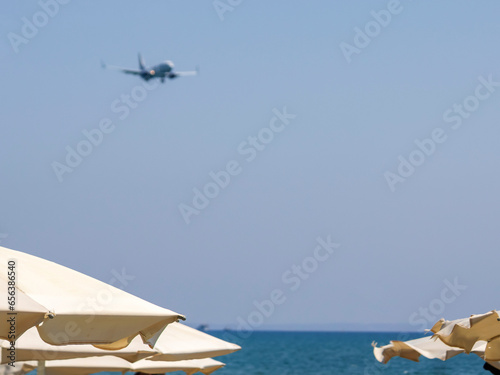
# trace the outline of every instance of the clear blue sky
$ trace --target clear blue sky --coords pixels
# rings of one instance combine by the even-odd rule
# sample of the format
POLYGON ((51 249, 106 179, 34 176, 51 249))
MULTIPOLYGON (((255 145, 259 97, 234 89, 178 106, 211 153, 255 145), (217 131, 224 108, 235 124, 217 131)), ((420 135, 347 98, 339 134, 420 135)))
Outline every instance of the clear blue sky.
POLYGON ((0 151, 0 245, 52 260, 108 282, 116 269, 134 277, 123 288, 133 294, 186 315, 189 322, 234 327, 258 309, 253 302, 276 297, 272 313, 253 323, 259 327, 331 327, 367 324, 373 327, 392 322, 421 329, 443 316, 452 319, 499 308, 497 274, 499 257, 500 125, 500 32, 498 2, 440 1, 367 1, 361 2, 241 1, 219 16, 211 1, 171 1, 115 2, 70 2, 46 12, 38 2, 7 2, 0 16, 0 73, 2 97, 0 151), (200 67, 200 75, 169 81, 147 92, 139 78, 100 68, 100 60, 135 69, 139 51, 150 65, 169 59, 182 71, 200 67), (68 151, 87 139, 82 132, 95 130, 108 118, 111 131, 59 182, 53 168, 54 162, 64 164, 68 151), (194 190, 206 188, 216 196, 186 222, 178 207, 193 206, 194 190), (226 187, 215 190, 210 173, 224 170, 229 162, 237 170, 226 187), (122 94, 139 98, 125 117, 122 94), (317 237, 328 240, 341 246, 316 251, 317 237), (285 109, 291 118, 273 122, 275 131, 269 128, 272 119, 285 109), (434 136, 432 143, 424 143, 426 155, 414 143, 434 136), (250 136, 268 141, 252 146, 250 136), (25 20, 42 25, 31 31, 25 20), (447 282, 466 286, 452 291, 447 282), (426 318, 422 309, 430 309, 432 317, 426 318), (416 167, 406 165, 411 156, 416 167))

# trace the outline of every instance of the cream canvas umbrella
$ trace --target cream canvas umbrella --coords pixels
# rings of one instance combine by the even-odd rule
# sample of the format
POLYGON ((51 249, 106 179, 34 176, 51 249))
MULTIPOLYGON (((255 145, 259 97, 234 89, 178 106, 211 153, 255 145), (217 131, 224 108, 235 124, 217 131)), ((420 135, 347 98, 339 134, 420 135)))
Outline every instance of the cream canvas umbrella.
MULTIPOLYGON (((125 347, 138 334, 152 346, 165 326, 180 319, 185 319, 182 315, 148 302, 105 283, 63 266, 22 252, 0 247, 0 263, 6 265, 16 264, 11 269, 0 272, 0 288, 6 291, 13 281, 8 272, 15 272, 15 305, 10 305, 6 295, 0 303, 0 319, 5 322, 15 316, 15 333, 17 338, 32 326, 36 325, 41 338, 46 342, 55 345, 80 344, 84 343, 105 345, 110 349, 119 349, 125 347)), ((2 324, 0 330, 0 338, 9 339, 10 326, 2 324)))
MULTIPOLYGON (((379 362, 386 363, 394 357, 399 357, 418 362, 421 355, 430 359, 439 359, 443 361, 447 360, 457 355, 465 352, 464 349, 450 346, 446 344, 436 337, 427 336, 421 338, 405 341, 393 341, 389 344, 381 347, 376 347, 375 343, 373 344, 374 348, 374 355, 379 362)), ((471 351, 472 352, 483 358, 487 342, 483 341, 478 341, 471 351)))
MULTIPOLYGON (((391 359, 395 357, 399 357, 418 362, 421 355, 430 359, 438 359, 445 361, 453 357, 462 353, 467 353, 464 349, 450 346, 441 341, 438 337, 429 337, 429 336, 403 342, 401 341, 393 341, 388 345, 377 347, 375 343, 373 344, 374 348, 374 355, 379 362, 386 363, 391 359)), ((474 353, 484 360, 486 351, 488 344, 486 341, 478 340, 471 349, 469 353, 474 353)), ((491 371, 488 367, 488 365, 496 369, 500 370, 500 361, 486 361, 484 368, 491 371)))
POLYGON ((484 314, 472 315, 468 318, 449 321, 442 319, 432 327, 431 331, 445 343, 451 346, 462 348, 468 354, 478 341, 487 341, 484 356, 485 361, 500 361, 500 317, 497 311, 494 310, 484 314))
POLYGON ((45 375, 82 375, 91 374, 99 372, 123 372, 131 371, 132 365, 131 363, 121 358, 113 356, 105 356, 101 357, 93 357, 59 360, 45 361, 45 375))
MULTIPOLYGON (((140 337, 136 336, 127 347, 117 350, 105 350, 99 349, 89 344, 81 344, 58 346, 48 344, 41 339, 36 328, 34 327, 26 331, 15 343, 15 358, 16 362, 63 359, 82 358, 95 356, 114 355, 130 362, 134 362, 159 353, 155 350, 150 348, 149 345, 143 343, 140 337)), ((5 364, 11 362, 10 352, 11 342, 4 340, 0 341, 1 358, 0 363, 5 364)))
POLYGON ((184 371, 189 375, 193 374, 199 371, 207 375, 224 366, 222 362, 217 361, 210 358, 180 361, 166 361, 162 362, 156 361, 148 361, 146 358, 135 363, 131 363, 121 358, 113 356, 104 356, 102 357, 92 357, 62 360, 45 361, 45 371, 46 375, 87 375, 99 372, 125 372, 129 371, 140 372, 151 374, 155 374, 178 371, 184 371))
POLYGON ((150 374, 156 374, 177 371, 183 371, 190 375, 197 372, 201 372, 206 375, 208 375, 225 366, 225 364, 211 358, 198 359, 177 361, 153 361, 146 359, 141 360, 133 364, 133 370, 139 372, 150 374))
MULTIPOLYGON (((68 359, 110 355, 116 356, 131 362, 135 362, 141 359, 152 356, 155 361, 167 361, 205 358, 229 354, 241 348, 237 345, 222 340, 179 323, 175 322, 169 325, 158 338, 154 349, 143 343, 140 337, 135 337, 127 347, 119 350, 103 350, 91 345, 76 345, 56 346, 48 344, 41 340, 35 328, 30 329, 16 341, 15 361, 68 359)), ((0 343, 1 353, 1 363, 7 363, 11 361, 10 354, 10 342, 4 340, 0 343)))
POLYGON ((176 361, 190 359, 195 359, 213 357, 229 354, 242 348, 237 345, 220 339, 180 323, 173 323, 166 327, 159 337, 154 347, 160 354, 154 356, 149 359, 153 361, 176 361))

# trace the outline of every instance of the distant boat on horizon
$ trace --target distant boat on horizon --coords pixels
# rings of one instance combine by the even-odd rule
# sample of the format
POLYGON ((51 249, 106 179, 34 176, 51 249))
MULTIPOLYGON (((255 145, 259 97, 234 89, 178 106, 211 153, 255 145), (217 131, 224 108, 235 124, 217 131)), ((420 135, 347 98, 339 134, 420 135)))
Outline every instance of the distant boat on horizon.
POLYGON ((196 329, 203 332, 207 331, 209 326, 208 324, 201 324, 199 325, 198 325, 196 329))

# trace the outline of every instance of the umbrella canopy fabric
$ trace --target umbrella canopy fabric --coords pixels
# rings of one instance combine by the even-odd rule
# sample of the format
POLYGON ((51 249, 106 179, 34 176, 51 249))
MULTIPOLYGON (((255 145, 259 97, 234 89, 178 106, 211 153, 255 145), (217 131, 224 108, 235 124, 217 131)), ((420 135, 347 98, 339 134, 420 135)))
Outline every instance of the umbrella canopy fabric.
POLYGON ((183 371, 190 375, 197 372, 201 372, 206 375, 208 375, 220 368, 226 365, 225 364, 211 358, 202 358, 204 359, 199 359, 176 361, 152 361, 149 359, 143 359, 133 364, 133 370, 136 371, 149 374, 156 374, 177 371, 183 371))
POLYGON ((464 349, 466 353, 469 353, 478 341, 486 341, 487 343, 484 355, 484 359, 489 362, 492 361, 500 361, 500 318, 498 312, 494 310, 484 314, 472 315, 468 318, 460 319, 449 321, 442 319, 432 327, 431 331, 445 343, 448 345, 458 347, 464 349))
MULTIPOLYGON (((193 360, 179 361, 167 361, 163 362, 157 361, 150 361, 146 359, 141 360, 135 363, 131 363, 121 358, 110 356, 104 356, 100 357, 92 357, 62 360, 45 361, 45 375, 87 375, 99 372, 123 372, 130 371, 141 372, 149 374, 155 374, 178 371, 184 371, 189 375, 199 371, 207 375, 224 366, 224 363, 214 360, 210 358, 193 360)), ((25 366, 29 371, 36 367, 25 366)))
POLYGON ((100 357, 93 357, 46 361, 45 364, 45 375, 86 375, 104 371, 109 372, 123 372, 130 371, 132 367, 131 363, 121 358, 113 356, 104 356, 100 357))
POLYGON ((242 348, 237 345, 220 339, 180 323, 173 323, 166 327, 156 342, 154 349, 161 353, 151 358, 152 361, 176 361, 190 359, 196 359, 212 357, 224 355, 234 352, 242 348))
MULTIPOLYGON (((443 361, 447 360, 466 351, 464 349, 450 346, 442 342, 439 338, 427 336, 420 338, 403 342, 404 341, 392 341, 388 346, 376 347, 374 343, 374 355, 379 362, 386 363, 392 358, 396 356, 418 362, 421 355, 430 359, 439 359, 443 361)), ((482 358, 484 354, 487 342, 483 341, 478 341, 471 351, 482 358)))
MULTIPOLYGON (((82 344, 59 346, 51 345, 43 341, 40 337, 37 330, 33 327, 25 332, 15 343, 15 354, 16 362, 46 360, 81 358, 96 356, 113 355, 131 362, 133 362, 159 353, 142 342, 142 340, 137 335, 126 348, 115 350, 101 350, 89 344, 82 344)), ((1 359, 0 363, 4 364, 11 362, 10 356, 10 341, 0 340, 1 359)))
MULTIPOLYGON (((174 361, 204 358, 228 354, 240 349, 238 345, 227 342, 179 323, 175 322, 167 326, 158 339, 154 349, 143 343, 140 337, 135 337, 127 347, 119 350, 103 350, 91 345, 78 345, 56 346, 45 343, 39 336, 35 328, 30 329, 16 341, 16 361, 43 360, 49 360, 79 358, 110 355, 116 356, 133 363, 144 358, 154 356, 154 361, 174 361)), ((0 344, 1 354, 1 364, 10 362, 9 354, 10 342, 3 340, 0 344)))
POLYGON ((11 326, 10 324, 4 324, 0 325, 0 339, 8 339, 10 334, 17 337, 29 328, 38 325, 46 318, 49 313, 48 309, 44 307, 29 297, 19 289, 15 289, 13 296, 9 296, 9 281, 5 272, 0 272, 0 284, 3 290, 7 292, 5 296, 2 292, 2 297, 0 300, 0 318, 2 322, 9 322, 9 319, 16 323, 11 326), (8 297, 12 297, 13 306, 9 304, 8 297))
MULTIPOLYGON (((418 362, 421 355, 427 358, 432 359, 438 358, 444 361, 457 355, 463 353, 467 353, 464 349, 456 347, 452 347, 443 343, 438 337, 425 337, 417 339, 411 340, 405 342, 399 341, 391 341, 391 344, 380 347, 376 347, 376 343, 372 344, 374 347, 374 355, 379 362, 386 363, 392 358, 397 356, 418 362)), ((486 341, 478 340, 470 352, 476 354, 484 360, 488 343, 486 341)), ((486 361, 483 368, 491 371, 500 370, 500 361, 486 361)))
MULTIPOLYGON (((16 338, 33 326, 42 322, 37 328, 41 338, 46 342, 55 345, 80 344, 95 344, 106 345, 110 349, 119 349, 127 346, 136 334, 140 334, 143 340, 152 346, 165 326, 180 319, 185 319, 182 315, 158 306, 69 268, 22 252, 0 247, 0 264, 15 264, 16 303, 13 311, 6 305, 5 298, 0 303, 0 320, 7 321, 13 312, 17 313, 15 326, 16 338)), ((6 291, 11 281, 6 271, 0 273, 0 288, 6 291)), ((0 338, 9 340, 9 327, 3 324, 0 333, 0 338)))

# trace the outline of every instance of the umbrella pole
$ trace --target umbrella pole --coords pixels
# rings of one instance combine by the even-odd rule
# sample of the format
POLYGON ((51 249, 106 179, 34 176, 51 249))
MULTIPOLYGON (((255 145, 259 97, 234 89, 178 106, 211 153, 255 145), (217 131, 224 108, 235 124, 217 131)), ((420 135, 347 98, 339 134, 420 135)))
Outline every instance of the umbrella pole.
POLYGON ((45 375, 45 360, 39 360, 38 362, 37 371, 37 375, 45 375))

